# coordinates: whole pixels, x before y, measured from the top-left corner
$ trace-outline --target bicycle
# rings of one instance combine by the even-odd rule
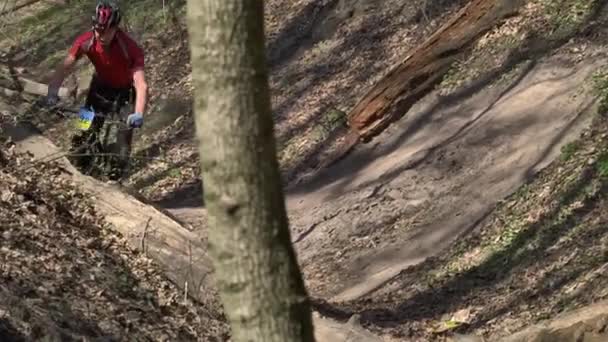
[[[118,97],[113,100],[109,100],[99,94],[94,94],[97,98],[100,108],[81,106],[77,110],[57,105],[47,109],[64,118],[72,120],[71,126],[79,132],[72,135],[70,147],[66,157],[74,167],[83,174],[88,175],[103,181],[114,178],[117,174],[121,176],[125,174],[130,163],[130,144],[134,128],[129,127],[126,122],[126,106],[120,108],[121,102],[125,100]],[[119,144],[120,137],[130,141],[123,141]],[[41,106],[42,101],[37,104]]]

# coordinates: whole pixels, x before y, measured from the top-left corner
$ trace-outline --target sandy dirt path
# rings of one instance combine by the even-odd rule
[[[312,293],[336,301],[355,299],[375,289],[408,267],[420,262],[446,247],[460,235],[473,228],[500,201],[555,158],[564,144],[576,137],[589,121],[595,100],[590,89],[590,76],[602,63],[591,58],[576,65],[561,57],[553,57],[539,62],[532,61],[520,67],[512,78],[460,101],[431,96],[369,146],[361,148],[348,158],[325,171],[314,181],[288,192],[288,205],[299,257]]]
[[[461,235],[474,228],[496,204],[558,156],[561,146],[575,138],[588,123],[596,101],[592,94],[590,78],[603,61],[598,58],[589,58],[575,64],[563,57],[557,56],[538,61],[531,61],[517,69],[509,79],[469,96],[440,97],[433,94],[417,105],[400,121],[391,127],[370,144],[360,146],[349,157],[320,173],[318,177],[287,192],[287,203],[295,246],[311,295],[334,301],[345,301],[355,299],[376,289],[408,267],[421,262],[446,247]],[[192,199],[184,199],[189,205],[172,204],[171,212],[195,226],[205,226],[205,207],[192,207]]]

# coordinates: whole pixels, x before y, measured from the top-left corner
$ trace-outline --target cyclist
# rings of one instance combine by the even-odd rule
[[[99,96],[110,101],[119,100],[119,110],[128,104],[130,109],[134,103],[134,111],[126,117],[126,127],[121,127],[116,138],[119,149],[119,164],[110,174],[110,179],[115,180],[122,178],[130,157],[133,134],[133,128],[141,127],[143,123],[143,115],[147,100],[147,86],[144,75],[144,55],[143,51],[134,40],[118,27],[121,19],[121,14],[118,6],[113,1],[101,0],[96,4],[92,30],[86,32],[77,37],[69,50],[68,55],[58,67],[48,86],[47,105],[55,105],[58,101],[58,91],[66,76],[71,72],[74,65],[85,54],[96,69],[90,83],[85,103],[85,107],[96,112],[107,113],[110,109],[104,101],[100,100]],[[87,139],[89,133],[77,133],[72,139],[71,151],[77,150]],[[91,160],[90,156],[77,156],[71,159],[76,162],[77,166],[84,166]],[[93,130],[99,131],[103,125],[103,117],[95,116],[92,126]]]

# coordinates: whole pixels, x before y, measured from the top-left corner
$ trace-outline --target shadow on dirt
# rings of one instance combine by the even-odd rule
[[[484,110],[476,117],[464,125],[451,136],[445,140],[430,148],[420,152],[419,157],[401,167],[386,173],[380,181],[367,182],[358,186],[358,188],[363,188],[376,185],[380,182],[383,184],[389,183],[407,170],[415,168],[431,160],[437,159],[437,154],[441,149],[457,140],[467,134],[475,124],[499,102],[504,99],[505,95],[519,84],[524,77],[531,71],[536,64],[536,61],[531,61],[524,69],[518,77]],[[581,109],[559,134],[557,134],[547,146],[543,148],[543,152],[534,164],[526,173],[526,180],[534,176],[534,171],[539,164],[544,161],[548,155],[568,132],[573,125],[577,122],[577,118],[589,110],[593,103],[591,103]],[[471,142],[470,147],[479,144],[484,144],[504,134],[523,131],[526,127],[535,123],[522,121],[516,126],[509,126],[500,132],[496,131],[487,132],[479,139],[479,142]],[[333,196],[337,197],[343,192],[347,183],[343,183],[334,191]],[[559,79],[566,79],[575,72],[571,73],[550,81],[559,81]],[[402,141],[407,140],[405,133]],[[558,98],[561,94],[556,95]],[[392,145],[389,150],[393,149]]]
[[[313,43],[313,34],[314,24],[325,18],[317,19],[318,14],[329,14],[337,5],[340,0],[331,0],[324,4],[320,4],[319,1],[311,1],[300,10],[293,18],[290,22],[286,24],[276,37],[269,39],[267,46],[268,63],[273,68],[280,68],[291,60],[300,51],[303,41],[307,44]]]
[[[288,91],[289,95],[282,101],[274,104],[275,122],[279,128],[277,132],[277,145],[282,146],[290,144],[305,146],[305,150],[297,153],[297,159],[283,169],[285,181],[288,181],[301,170],[313,168],[319,163],[319,154],[327,149],[327,145],[343,135],[346,129],[342,124],[329,129],[321,128],[321,137],[304,138],[302,142],[298,140],[318,127],[328,109],[342,107],[348,104],[335,105],[335,98],[350,98],[349,103],[355,100],[350,94],[363,81],[367,82],[371,75],[381,73],[385,66],[373,64],[358,67],[362,71],[357,73],[357,79],[350,82],[341,82],[339,87],[334,87],[329,91],[325,91],[317,98],[318,104],[310,115],[294,124],[281,127],[285,120],[293,118],[287,116],[301,104],[301,97],[315,87],[320,87],[338,75],[352,68],[352,60],[361,56],[375,60],[386,58],[387,49],[378,48],[396,34],[400,26],[396,24],[389,26],[378,25],[379,22],[390,21],[394,23],[404,21],[403,16],[414,20],[416,13],[406,10],[417,4],[402,4],[398,6],[384,6],[380,8],[369,8],[379,6],[365,2],[340,5],[338,0],[332,0],[323,5],[320,1],[312,1],[303,7],[300,11],[276,36],[269,39],[268,50],[270,71],[276,81],[275,89]],[[362,21],[335,46],[319,47],[318,43],[330,38],[337,33],[341,23],[356,15],[364,15]],[[316,48],[319,53],[312,62],[304,64],[294,63],[299,54]],[[409,44],[414,45],[425,37],[423,33],[417,33]],[[452,8],[457,5],[439,0],[440,5]],[[188,190],[177,189],[175,193],[188,193]],[[361,41],[366,41],[365,49],[361,50]],[[169,193],[168,198],[176,198]],[[437,16],[443,13],[434,12]],[[174,144],[170,139],[167,143]]]
[[[425,18],[421,19],[420,14],[410,9],[420,5],[418,2],[396,6],[380,6],[364,1],[346,4],[336,0],[327,2],[311,1],[301,9],[276,37],[271,38],[268,44],[269,63],[273,73],[283,69],[284,73],[279,82],[279,89],[289,85],[291,93],[284,102],[276,104],[275,109],[277,124],[281,123],[294,108],[299,98],[314,86],[320,86],[338,74],[352,67],[352,60],[362,54],[375,60],[384,59],[389,51],[377,47],[394,35],[399,25],[382,26],[376,23],[390,21],[396,23],[408,20],[412,23],[422,20],[432,20],[443,13],[440,9],[454,8],[454,3],[441,0],[426,3]],[[72,22],[69,26],[61,25],[64,15],[63,6],[59,5],[37,15],[33,22],[37,21],[48,25],[45,29],[52,34],[38,37],[28,45],[37,46],[36,53],[26,56],[24,49],[12,51],[9,55],[11,60],[32,65],[40,62],[42,58],[62,46],[67,47],[80,27],[86,28],[85,24]],[[335,98],[348,98],[357,84],[373,75],[382,72],[383,66],[366,66],[357,75],[357,80],[350,82],[341,82],[341,86],[322,95],[315,113],[293,126],[285,128],[277,138],[279,145],[288,141],[288,137],[299,137],[312,128],[329,107],[336,107],[333,103]],[[335,140],[345,132],[345,127],[341,126],[324,133],[322,138],[305,142],[306,149],[298,159],[285,170],[286,178],[290,179],[302,169],[315,168],[319,162],[318,154],[324,151],[329,143]],[[320,49],[316,44],[334,36],[344,21],[363,15],[364,22],[359,24],[336,46],[332,46],[326,51],[320,51],[321,55],[311,64],[300,67],[284,68],[302,52],[312,49]],[[159,78],[157,84],[166,84],[166,78],[182,77],[190,71],[183,65],[176,69],[164,60],[181,60],[185,57],[180,53],[187,53],[189,49],[182,47],[176,52],[167,52],[158,59]],[[136,171],[147,166],[146,158],[158,158],[162,156],[155,152],[162,143],[155,143],[144,151],[139,152],[135,157],[143,159],[132,168]],[[173,43],[175,39],[158,39],[154,44],[161,46],[161,50]],[[166,172],[162,171],[141,184],[148,184],[165,176]],[[409,43],[413,46],[427,34],[420,32]],[[78,11],[87,11],[86,4],[78,1]],[[364,50],[360,49],[360,40],[369,42]],[[167,138],[165,144],[174,145],[175,141]],[[59,16],[55,21],[49,21],[48,16]],[[300,80],[299,84],[292,84]]]
[[[314,192],[314,191],[332,183],[339,182],[332,196],[340,196],[342,193],[364,168],[374,161],[395,151],[402,146],[408,143],[413,134],[433,122],[435,114],[440,111],[449,108],[474,95],[492,83],[506,73],[525,62],[523,71],[499,98],[505,95],[507,91],[515,87],[520,80],[533,68],[540,59],[564,45],[572,38],[576,36],[585,36],[601,25],[595,20],[603,8],[605,2],[601,3],[589,17],[586,24],[582,25],[579,30],[558,40],[550,40],[542,36],[529,36],[519,47],[512,51],[504,64],[496,69],[486,73],[470,84],[447,96],[439,97],[436,103],[431,106],[420,115],[402,132],[394,133],[388,143],[378,143],[377,146],[363,145],[354,151],[346,158],[323,170],[318,170],[314,176],[291,187],[288,192],[293,194]],[[404,171],[410,169],[423,162],[427,156],[437,149],[458,137],[454,136],[443,143],[426,151],[418,151],[420,157],[413,162],[393,171],[379,179],[376,183],[385,183],[396,177]],[[372,185],[365,184],[361,187]],[[462,129],[466,132],[466,126]]]
[[[310,37],[301,41],[296,42],[299,49],[304,50],[316,49],[314,60],[306,63],[294,63],[288,69],[280,70],[280,64],[271,63],[271,73],[276,79],[276,88],[285,90],[290,95],[281,102],[273,104],[273,111],[275,115],[275,123],[280,126],[283,121],[290,119],[290,114],[301,100],[304,94],[319,87],[338,75],[343,73],[352,68],[352,60],[362,53],[369,53],[369,48],[362,50],[362,42],[369,42],[375,39],[378,45],[393,35],[398,28],[383,28],[375,26],[377,22],[381,20],[376,14],[366,17],[364,22],[342,39],[338,45],[330,46],[329,50],[316,46],[316,41]],[[315,101],[321,105],[316,109],[315,113],[305,120],[294,126],[287,127],[276,138],[280,141],[297,136],[308,129],[314,122],[318,121],[320,115],[326,111],[327,107],[334,106],[335,98],[344,99],[357,86],[357,82],[345,82],[331,91],[323,91],[322,96]],[[362,71],[363,75],[358,76],[367,79],[372,75],[381,72],[381,68],[371,63]],[[382,19],[389,21],[396,21],[401,12],[400,8],[395,8],[388,17]],[[383,49],[374,49],[374,58],[383,59],[390,52]],[[331,3],[330,9],[322,12],[328,16],[331,12]],[[326,18],[320,17],[317,21],[322,24]],[[287,63],[288,59],[282,57],[282,63]],[[302,20],[309,21],[305,16]],[[334,7],[337,1],[332,1]]]
[[[321,259],[337,280],[326,281],[319,286],[315,276],[308,272],[317,295],[331,297],[336,301],[348,300],[363,297],[379,289],[387,288],[392,276],[440,252],[479,228],[485,217],[493,212],[495,200],[494,190],[507,196],[507,188],[492,182],[505,182],[511,188],[527,181],[539,163],[544,162],[549,151],[554,150],[562,136],[570,132],[580,124],[584,114],[588,114],[594,102],[590,101],[576,112],[558,130],[552,130],[551,135],[525,164],[518,167],[506,168],[499,163],[472,171],[467,165],[475,163],[475,159],[488,160],[484,153],[497,150],[513,132],[531,132],[544,123],[530,111],[522,111],[517,117],[504,120],[495,117],[491,126],[481,127],[473,139],[459,140],[459,151],[454,154],[439,149],[429,155],[423,154],[421,158],[429,158],[433,161],[420,170],[420,174],[448,175],[449,182],[443,177],[433,178],[437,192],[427,202],[428,194],[416,194],[425,184],[409,184],[410,188],[392,188],[395,184],[386,187],[386,191],[376,190],[379,195],[370,195],[370,190],[379,188],[371,186],[358,193],[351,194],[338,204],[347,207],[356,202],[357,207],[368,208],[376,205],[383,209],[374,219],[371,210],[361,211],[359,217],[355,214],[351,215],[352,221],[344,218],[331,224],[340,230],[340,234],[332,238],[332,247],[315,255],[313,265]],[[409,209],[401,201],[392,201],[403,193],[424,203]],[[521,147],[513,146],[503,158],[508,160],[520,158]],[[376,244],[362,249],[359,241],[370,240]],[[336,266],[335,250],[339,250],[344,259]],[[538,103],[541,108],[551,100],[547,99]],[[443,187],[445,181],[451,185]]]
[[[355,0],[347,3],[340,0],[331,0],[327,1],[311,1],[300,10],[289,23],[284,26],[277,36],[270,39],[267,45],[269,65],[274,69],[278,70],[298,56],[300,52],[311,48],[317,43],[329,38],[336,33],[341,25],[347,20],[381,10],[379,5],[371,1],[361,0]],[[404,21],[405,25],[428,25],[434,20],[453,8],[462,6],[465,1],[433,0],[429,1],[413,1],[407,4],[397,3],[387,3],[395,17],[384,18],[384,20],[392,20],[396,17],[405,17]],[[374,37],[381,40],[388,36],[379,26],[363,24],[366,28],[365,32],[358,32],[352,37],[364,39]]]
[[[202,188],[202,181],[198,180],[197,181],[183,186],[176,191],[166,195],[154,202],[166,209],[191,208],[197,208],[205,206]]]
[[[394,52],[381,47],[398,34],[402,26],[393,23],[404,21],[403,17],[414,19],[415,11],[410,11],[412,4],[407,3],[390,7],[390,12],[378,8],[366,9],[362,24],[359,24],[335,45],[326,50],[321,47],[311,47],[318,50],[314,62],[310,62],[303,66],[296,65],[281,74],[276,87],[290,92],[288,97],[281,102],[276,103],[273,109],[276,116],[276,121],[279,128],[277,138],[279,145],[302,145],[306,146],[297,152],[297,157],[289,157],[283,168],[284,182],[288,183],[300,176],[319,167],[335,142],[346,134],[347,129],[344,124],[325,131],[324,137],[318,139],[312,137],[304,141],[300,141],[303,136],[317,125],[329,108],[339,108],[344,109],[354,105],[357,99],[352,96],[362,84],[368,84],[370,78],[383,72],[388,67],[380,63],[369,62],[365,65],[353,64],[353,60],[359,59],[364,56],[376,61],[388,59]],[[314,114],[306,114],[305,120],[294,120],[289,116],[294,112],[300,112],[304,95],[324,84],[332,84],[337,77],[348,72],[357,76],[352,79],[346,79],[340,82],[338,86],[328,86],[329,91],[324,89],[314,101],[319,104],[315,109]],[[407,44],[413,47],[426,38],[425,32],[418,31],[408,34],[411,39]],[[452,2],[445,9],[444,15],[460,5]],[[391,23],[391,25],[378,25],[379,21]],[[294,122],[295,124],[283,125],[285,121]],[[336,99],[344,99],[342,103],[335,103]]]
[[[583,275],[600,272],[608,259],[597,250],[608,237],[606,225],[608,214],[603,210],[606,200],[605,192],[608,188],[607,180],[599,178],[594,166],[586,166],[575,181],[571,182],[555,195],[555,199],[536,219],[517,231],[515,235],[506,237],[503,229],[509,229],[509,222],[503,222],[492,228],[500,217],[490,216],[483,224],[485,228],[459,242],[451,252],[408,269],[390,281],[390,288],[397,289],[400,295],[372,293],[357,301],[333,305],[318,300],[315,305],[322,314],[342,320],[355,313],[360,314],[362,323],[372,329],[388,328],[401,337],[408,331],[416,335],[429,333],[421,329],[421,323],[430,320],[441,320],[442,315],[473,307],[475,311],[473,319],[455,331],[470,332],[481,328],[505,315],[526,317],[526,312],[537,306],[542,306],[541,314],[534,320],[553,315],[573,303],[581,306],[595,298],[583,289],[600,288],[607,282],[599,276],[581,282],[582,287],[573,292],[563,290],[578,282]],[[454,273],[450,272],[439,278],[428,277],[432,270],[441,270],[462,252],[483,248],[482,241],[488,229],[500,229],[505,242],[479,264],[464,271]],[[408,298],[401,302],[395,302],[399,297]]]

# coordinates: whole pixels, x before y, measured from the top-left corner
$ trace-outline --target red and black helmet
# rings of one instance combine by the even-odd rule
[[[111,1],[102,0],[97,3],[95,11],[95,15],[92,17],[93,21],[94,27],[102,31],[108,28],[114,27],[120,23],[121,17],[120,11],[118,5]]]

